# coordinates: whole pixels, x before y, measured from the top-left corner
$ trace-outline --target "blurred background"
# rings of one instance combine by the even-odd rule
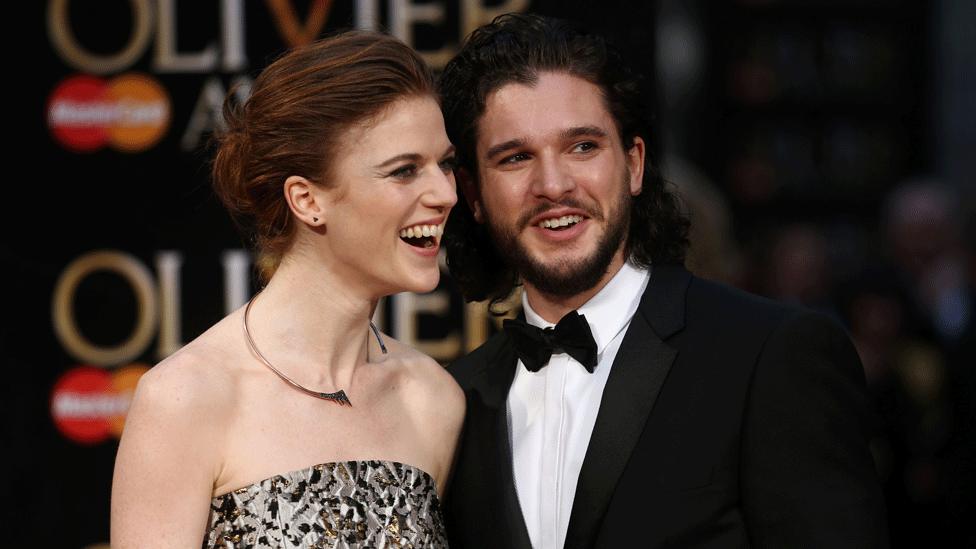
[[[16,44],[8,44],[7,110],[15,124],[8,147],[0,256],[8,306],[0,330],[0,355],[5,364],[3,440],[15,469],[4,484],[12,546],[84,548],[107,545],[109,496],[114,457],[132,390],[140,374],[248,299],[256,284],[246,246],[209,190],[209,136],[219,123],[219,106],[230,88],[243,99],[254,76],[281,52],[338,28],[386,29],[421,51],[435,68],[443,65],[469,31],[502,12],[531,11],[574,19],[614,37],[647,76],[648,103],[655,107],[654,165],[680,190],[694,222],[689,266],[694,272],[759,294],[825,311],[847,327],[860,355],[876,413],[871,446],[886,493],[893,547],[976,547],[971,521],[976,515],[976,153],[976,3],[966,0],[724,0],[720,1],[342,0],[50,0],[18,3],[11,21],[25,30]],[[376,318],[384,330],[447,363],[498,328],[480,305],[465,305],[447,276],[436,291],[423,295],[402,294],[386,299]]]

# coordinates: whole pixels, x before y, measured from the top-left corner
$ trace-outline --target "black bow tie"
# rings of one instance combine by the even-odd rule
[[[504,320],[504,328],[513,339],[518,356],[529,371],[536,372],[546,365],[553,353],[565,352],[584,366],[592,374],[597,362],[597,347],[586,319],[575,310],[564,316],[553,328],[541,329],[520,320]]]

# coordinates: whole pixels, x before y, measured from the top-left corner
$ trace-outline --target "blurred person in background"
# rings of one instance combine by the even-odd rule
[[[761,293],[777,300],[806,306],[836,316],[832,300],[832,287],[826,238],[818,226],[808,223],[798,223],[784,226],[775,237],[767,262],[765,290]]]
[[[697,167],[678,157],[668,157],[663,164],[664,180],[672,182],[690,221],[689,244],[685,264],[689,271],[703,278],[732,285],[741,285],[742,258],[735,240],[730,210],[724,197],[716,187]]]
[[[952,190],[932,179],[916,179],[901,183],[887,198],[883,210],[886,244],[895,273],[906,286],[932,330],[940,340],[950,344],[960,337],[971,321],[972,300],[967,271],[967,260],[961,240],[963,227],[959,209],[959,199]]]

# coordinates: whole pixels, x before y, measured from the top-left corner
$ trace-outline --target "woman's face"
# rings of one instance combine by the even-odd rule
[[[401,99],[387,108],[368,123],[348,130],[341,139],[326,186],[327,207],[325,237],[335,263],[331,268],[356,286],[363,285],[370,295],[387,295],[403,291],[426,292],[435,288],[439,280],[438,253],[446,219],[457,199],[454,178],[455,152],[446,134],[440,107],[433,98],[421,96]]]

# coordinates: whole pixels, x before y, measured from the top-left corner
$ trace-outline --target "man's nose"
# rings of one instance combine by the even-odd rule
[[[542,157],[536,166],[536,173],[533,174],[532,189],[533,194],[554,201],[573,191],[576,187],[575,181],[570,167],[556,155],[551,157]]]

